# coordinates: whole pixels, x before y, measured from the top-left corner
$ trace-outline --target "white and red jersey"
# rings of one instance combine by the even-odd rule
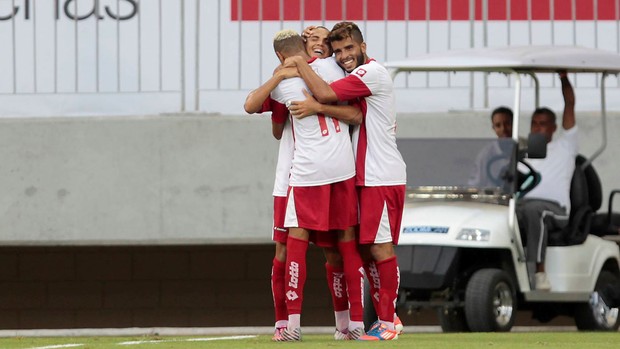
[[[274,183],[273,196],[286,197],[289,184],[289,177],[292,164],[294,149],[294,144],[291,124],[290,120],[287,120],[284,125],[283,131],[279,145],[278,160],[276,168],[275,179]]]
[[[406,184],[406,166],[396,145],[395,131],[396,127],[395,113],[395,104],[392,80],[388,72],[384,67],[373,60],[369,61],[353,70],[346,78],[336,81],[330,85],[340,101],[359,99],[363,116],[363,122],[359,127],[355,127],[353,134],[353,145],[356,158],[356,186],[381,186],[402,185]]]
[[[284,124],[283,131],[279,144],[278,159],[276,167],[273,196],[280,197],[286,197],[287,195],[289,177],[294,148],[291,125],[288,119],[289,113],[286,107],[269,97],[263,103],[260,110],[256,113],[272,112],[272,122],[280,124]]]
[[[289,180],[289,186],[318,186],[342,181],[355,176],[355,165],[353,151],[349,134],[348,125],[328,116],[320,115],[312,115],[301,119],[291,117],[294,143],[294,152]],[[284,104],[290,101],[301,101],[306,99],[302,91],[309,89],[301,78],[292,78],[283,80],[270,95],[275,101]],[[309,63],[315,72],[324,80],[328,82],[343,78],[344,74],[342,70],[333,59],[313,59]]]

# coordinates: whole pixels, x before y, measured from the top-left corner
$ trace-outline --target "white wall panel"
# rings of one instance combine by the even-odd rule
[[[272,50],[272,36],[284,27],[302,31],[306,25],[321,24],[331,28],[338,20],[311,17],[301,20],[285,20],[279,17],[261,21],[255,18],[279,12],[262,6],[287,4],[288,0],[267,2],[257,7],[252,19],[234,20],[231,12],[238,4],[247,9],[263,1],[249,2],[230,0],[17,0],[0,0],[0,17],[9,17],[13,4],[19,8],[14,18],[0,21],[0,44],[5,54],[0,55],[0,66],[4,67],[0,81],[0,115],[22,116],[141,114],[146,110],[134,103],[122,104],[128,97],[123,95],[155,94],[148,109],[163,113],[179,111],[211,111],[225,113],[242,113],[242,100],[228,100],[229,96],[243,96],[269,78],[278,62]],[[370,55],[380,62],[402,59],[410,55],[473,47],[493,47],[535,44],[578,45],[620,52],[620,23],[616,20],[527,20],[527,12],[513,11],[510,15],[517,20],[484,19],[478,10],[475,20],[469,20],[470,8],[461,2],[452,4],[452,12],[446,12],[431,1],[408,2],[404,14],[379,15],[370,11],[363,0],[360,4],[367,12],[355,12],[366,17],[356,20],[364,32]],[[466,88],[469,102],[466,107],[491,107],[493,91],[484,91],[487,85],[493,87],[510,86],[501,78],[464,74],[414,74],[396,81],[396,88],[431,88],[426,105],[430,111],[441,111],[443,95],[434,88]],[[579,95],[585,90],[598,88],[598,81],[584,75],[575,81]],[[558,88],[556,78],[542,75],[541,86]],[[349,2],[331,1],[332,6],[348,5],[351,14],[356,11]],[[133,17],[118,21],[112,17],[117,13],[125,16],[134,13]],[[497,17],[496,2],[488,2],[489,10]],[[34,103],[29,106],[17,105],[26,96]],[[618,78],[609,79],[614,88],[618,88]],[[575,10],[590,13],[588,8],[580,6]],[[72,17],[74,13],[86,18],[76,21]],[[178,99],[170,105],[171,93]],[[387,7],[398,5],[386,0]],[[610,108],[615,108],[616,101],[610,101]],[[30,12],[26,15],[26,4],[30,4]],[[322,13],[331,13],[331,8],[325,8]],[[532,88],[529,79],[524,87]],[[411,13],[417,18],[407,21]],[[454,16],[460,20],[446,20]],[[56,19],[56,2],[59,6]]]

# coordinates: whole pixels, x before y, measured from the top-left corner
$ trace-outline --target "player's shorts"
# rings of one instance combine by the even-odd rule
[[[359,239],[359,244],[374,244],[391,242],[395,245],[398,243],[404,206],[405,188],[404,184],[395,186],[358,187],[358,192],[360,212]]]
[[[288,228],[284,227],[284,221],[286,210],[286,204],[287,198],[282,196],[274,196],[274,204],[273,211],[274,209],[273,221],[273,225],[272,240],[281,243],[286,244],[288,236]]]
[[[311,231],[309,237],[309,241],[319,247],[326,248],[338,248],[338,236],[337,232],[333,231]]]
[[[358,220],[357,203],[357,195],[354,183],[354,177],[343,181],[319,186],[301,187],[289,187],[285,222],[284,227],[297,227],[315,231],[343,230],[349,227],[356,225]]]

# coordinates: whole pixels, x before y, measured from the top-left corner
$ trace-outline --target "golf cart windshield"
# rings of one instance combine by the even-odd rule
[[[496,139],[478,139],[430,138],[424,139],[416,138],[414,139],[398,139],[397,143],[407,165],[407,180],[408,196],[413,199],[434,200],[464,200],[488,202],[505,204],[513,194],[516,169],[515,163],[517,147],[516,143],[510,138]]]

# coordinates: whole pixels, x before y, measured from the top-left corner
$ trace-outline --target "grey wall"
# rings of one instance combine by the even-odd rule
[[[266,117],[195,115],[166,115],[122,118],[80,118],[0,119],[0,241],[4,244],[137,243],[141,244],[162,243],[225,242],[231,240],[242,242],[270,241],[271,213],[271,193],[277,143],[270,135],[270,125]]]
[[[278,142],[271,137],[269,117],[263,116],[228,116],[204,114],[185,114],[135,117],[0,119],[0,243],[4,245],[75,245],[234,243],[265,243],[270,241],[272,206],[271,194]],[[493,137],[487,112],[471,113],[431,114],[399,115],[397,132],[400,137],[457,136],[474,137]],[[594,162],[603,183],[605,193],[614,188],[620,188],[619,140],[616,136],[620,130],[620,113],[614,113],[608,118],[609,144],[605,153]],[[594,114],[578,114],[583,153],[591,154],[600,142],[600,121]],[[521,125],[524,134],[528,125]]]

